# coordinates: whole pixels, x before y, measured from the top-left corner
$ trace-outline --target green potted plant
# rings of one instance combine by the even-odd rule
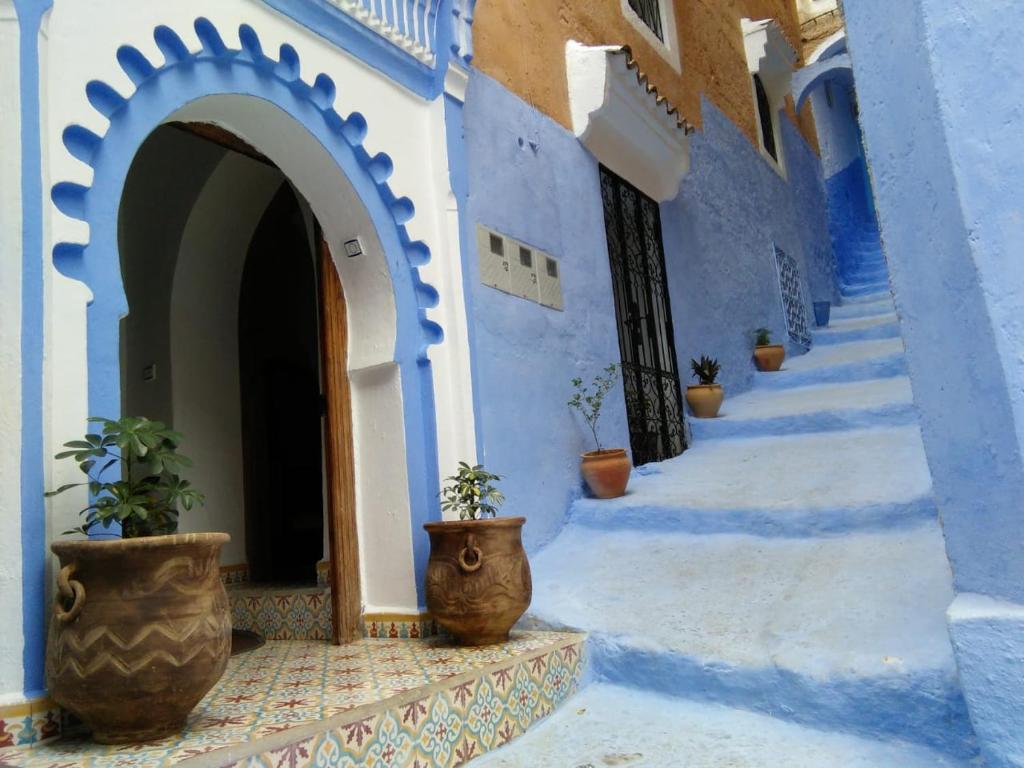
[[[699,360],[691,359],[690,363],[693,377],[698,379],[699,384],[687,386],[685,398],[695,417],[700,418],[716,418],[725,395],[721,385],[715,382],[720,371],[720,366],[716,359],[703,355]]]
[[[443,512],[457,514],[460,519],[428,523],[424,526],[430,537],[431,550],[426,573],[426,601],[429,612],[460,644],[474,646],[503,642],[508,639],[510,629],[528,608],[532,597],[532,583],[529,563],[520,538],[525,517],[497,518],[497,510],[504,502],[504,497],[494,484],[502,478],[489,472],[482,466],[460,462],[456,474],[447,478],[440,495]]]
[[[58,590],[49,629],[46,663],[47,686],[53,699],[91,728],[95,741],[114,744],[156,740],[180,731],[190,711],[223,674],[230,653],[231,621],[227,596],[220,579],[218,554],[230,537],[223,533],[176,534],[179,507],[188,511],[204,499],[178,472],[191,462],[177,451],[182,436],[159,422],[140,417],[124,417],[116,420],[92,417],[101,429],[69,443],[55,458],[75,460],[86,479],[45,494],[50,497],[85,485],[90,501],[81,511],[83,525],[66,533],[95,533],[119,522],[123,538],[110,540],[64,540],[51,543],[51,549],[59,559]]]
[[[785,347],[780,344],[772,344],[770,330],[762,327],[757,329],[755,333],[755,343],[754,356],[757,369],[763,372],[774,372],[780,370],[785,357]]]
[[[619,366],[611,363],[601,374],[596,375],[590,385],[584,385],[581,378],[574,378],[571,383],[575,390],[568,403],[569,407],[579,412],[589,427],[594,440],[595,450],[581,454],[581,472],[588,486],[595,497],[603,499],[615,498],[624,495],[631,472],[631,463],[624,448],[603,448],[600,441],[598,425],[605,399],[615,384]]]

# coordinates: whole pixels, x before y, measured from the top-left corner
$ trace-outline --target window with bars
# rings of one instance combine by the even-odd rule
[[[661,41],[664,42],[664,35],[660,0],[628,0],[630,7]]]
[[[773,113],[767,93],[760,76],[755,74],[753,78],[756,95],[762,141],[765,151],[778,163],[778,152],[776,144]]]

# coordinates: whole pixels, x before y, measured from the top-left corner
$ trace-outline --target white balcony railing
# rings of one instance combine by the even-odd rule
[[[363,24],[425,64],[431,65],[435,63],[439,14],[439,10],[444,0],[328,0],[333,4]]]

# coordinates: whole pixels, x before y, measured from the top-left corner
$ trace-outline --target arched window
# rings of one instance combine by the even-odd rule
[[[765,88],[759,75],[754,74],[753,78],[756,95],[762,141],[765,151],[778,163],[778,156],[776,144],[772,109]]]

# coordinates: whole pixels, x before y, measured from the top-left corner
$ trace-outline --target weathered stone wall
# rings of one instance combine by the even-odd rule
[[[592,45],[629,45],[650,81],[698,128],[702,127],[701,95],[717,106],[757,147],[757,126],[740,22],[742,18],[778,20],[794,48],[800,50],[800,28],[793,0],[674,0],[676,39],[668,42],[681,53],[681,72],[677,72],[660,51],[654,48],[623,14],[621,0],[487,0],[478,4],[474,24],[475,66],[565,127],[571,127],[564,47],[569,39]],[[798,125],[807,143],[816,148],[816,135],[810,106],[797,118],[789,101],[786,112]]]

